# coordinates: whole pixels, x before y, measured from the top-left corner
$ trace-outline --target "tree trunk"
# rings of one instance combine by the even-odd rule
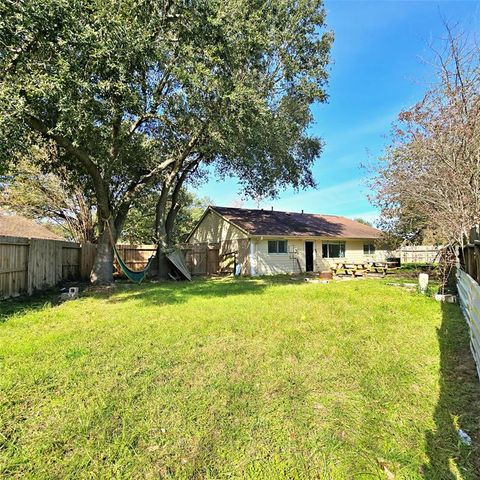
[[[158,270],[157,275],[159,279],[168,279],[169,267],[165,252],[168,247],[165,223],[165,214],[169,191],[169,187],[165,181],[156,206],[155,230],[157,245],[157,264]]]
[[[157,264],[158,270],[157,275],[159,279],[168,279],[168,274],[170,270],[168,260],[166,256],[166,252],[168,248],[166,240],[166,234],[163,222],[162,224],[158,226],[157,231]]]
[[[115,244],[123,228],[130,206],[130,202],[125,202],[117,209],[115,216],[112,211],[108,210],[108,228],[106,228],[106,220],[102,220],[102,217],[99,218],[99,226],[101,230],[97,245],[97,254],[90,278],[91,283],[98,285],[108,285],[113,283],[113,248],[112,241]]]
[[[159,246],[158,245],[157,252],[157,265],[158,269],[157,276],[160,279],[169,279],[168,274],[170,270],[170,268],[168,260],[165,251]]]
[[[109,236],[109,232],[104,228],[102,234],[99,236],[97,246],[97,252],[90,278],[91,283],[97,285],[109,285],[113,283],[113,250]]]
[[[165,223],[166,238],[166,242],[169,247],[173,245],[173,237],[176,218],[180,209],[180,204],[174,204],[170,209],[167,215]]]

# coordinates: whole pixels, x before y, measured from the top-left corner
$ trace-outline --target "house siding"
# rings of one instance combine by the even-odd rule
[[[349,239],[333,238],[329,239],[314,237],[291,238],[285,237],[270,237],[266,238],[250,237],[243,231],[214,212],[209,211],[204,217],[188,240],[189,244],[210,243],[220,244],[220,255],[234,251],[238,252],[237,261],[241,266],[241,274],[247,275],[252,272],[252,266],[255,275],[266,275],[300,273],[306,271],[305,247],[305,241],[314,241],[314,272],[330,271],[330,267],[334,265],[337,259],[322,258],[322,242],[335,241],[346,241],[345,260],[350,261],[384,260],[386,252],[378,249],[375,254],[371,256],[364,255],[363,250],[364,243],[373,243],[373,239]],[[288,254],[268,254],[268,239],[275,240],[288,240]],[[253,249],[250,248],[253,242]]]
[[[242,239],[247,239],[248,237],[244,232],[229,222],[225,221],[222,217],[215,213],[209,211],[197,227],[189,239],[187,243],[219,243],[225,241],[237,240]]]
[[[268,240],[252,240],[254,245],[254,267],[256,275],[266,275],[290,273],[299,273],[305,270],[304,240],[288,239],[288,253],[284,254],[268,254]],[[284,238],[278,237],[277,240],[284,240]]]
[[[385,260],[387,253],[385,250],[377,249],[373,255],[368,255],[364,254],[363,249],[364,244],[374,243],[372,239],[348,240],[347,238],[345,248],[345,260],[353,262],[372,261],[380,261]],[[329,270],[331,266],[334,266],[339,259],[322,258],[322,242],[317,242],[318,246],[317,247],[318,252],[317,261],[317,271],[324,271]],[[328,239],[323,241],[328,243]],[[336,241],[335,239],[330,241]]]
[[[301,239],[288,239],[288,254],[268,254],[268,239],[255,241],[254,239],[254,261],[255,273],[258,275],[264,275],[294,273],[306,272],[305,245],[305,241],[314,241],[314,272],[329,271],[331,266],[335,264],[338,259],[332,258],[322,258],[322,243],[332,241],[345,241],[345,260],[355,262],[374,260],[379,261],[384,259],[386,255],[386,251],[382,250],[377,250],[374,255],[366,255],[362,252],[364,243],[372,243],[372,240],[355,240],[303,238]],[[286,238],[278,237],[278,241]]]

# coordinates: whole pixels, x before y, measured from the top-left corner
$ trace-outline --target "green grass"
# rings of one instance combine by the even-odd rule
[[[276,278],[252,280],[218,280],[119,286],[112,292],[93,293],[53,307],[38,301],[24,311],[20,303],[10,303],[0,327],[0,475],[4,478],[147,478],[358,479],[377,478],[426,479],[480,479],[480,387],[468,348],[468,332],[457,305],[440,305],[433,300],[374,279],[316,284]],[[462,428],[474,438],[472,448],[459,443],[456,428]]]
[[[438,268],[438,262],[432,262],[434,263],[426,262],[403,262],[399,268],[399,270],[434,270]]]

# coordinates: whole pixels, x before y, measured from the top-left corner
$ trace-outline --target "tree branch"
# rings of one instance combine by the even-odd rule
[[[100,171],[97,166],[86,152],[73,145],[71,141],[64,137],[54,133],[39,119],[32,115],[25,115],[25,121],[28,126],[39,133],[46,138],[54,141],[59,146],[63,148],[70,153],[81,162],[88,173],[91,176],[97,197],[99,208],[103,217],[108,218],[110,214],[110,204],[108,194],[108,190],[106,187]]]

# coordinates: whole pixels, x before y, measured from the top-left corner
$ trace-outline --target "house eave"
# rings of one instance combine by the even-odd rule
[[[281,239],[294,240],[310,239],[321,240],[380,240],[382,236],[371,237],[373,236],[361,236],[353,237],[337,236],[303,235],[285,235],[279,234],[271,235],[249,234],[248,237],[254,240],[270,239],[283,238]]]

